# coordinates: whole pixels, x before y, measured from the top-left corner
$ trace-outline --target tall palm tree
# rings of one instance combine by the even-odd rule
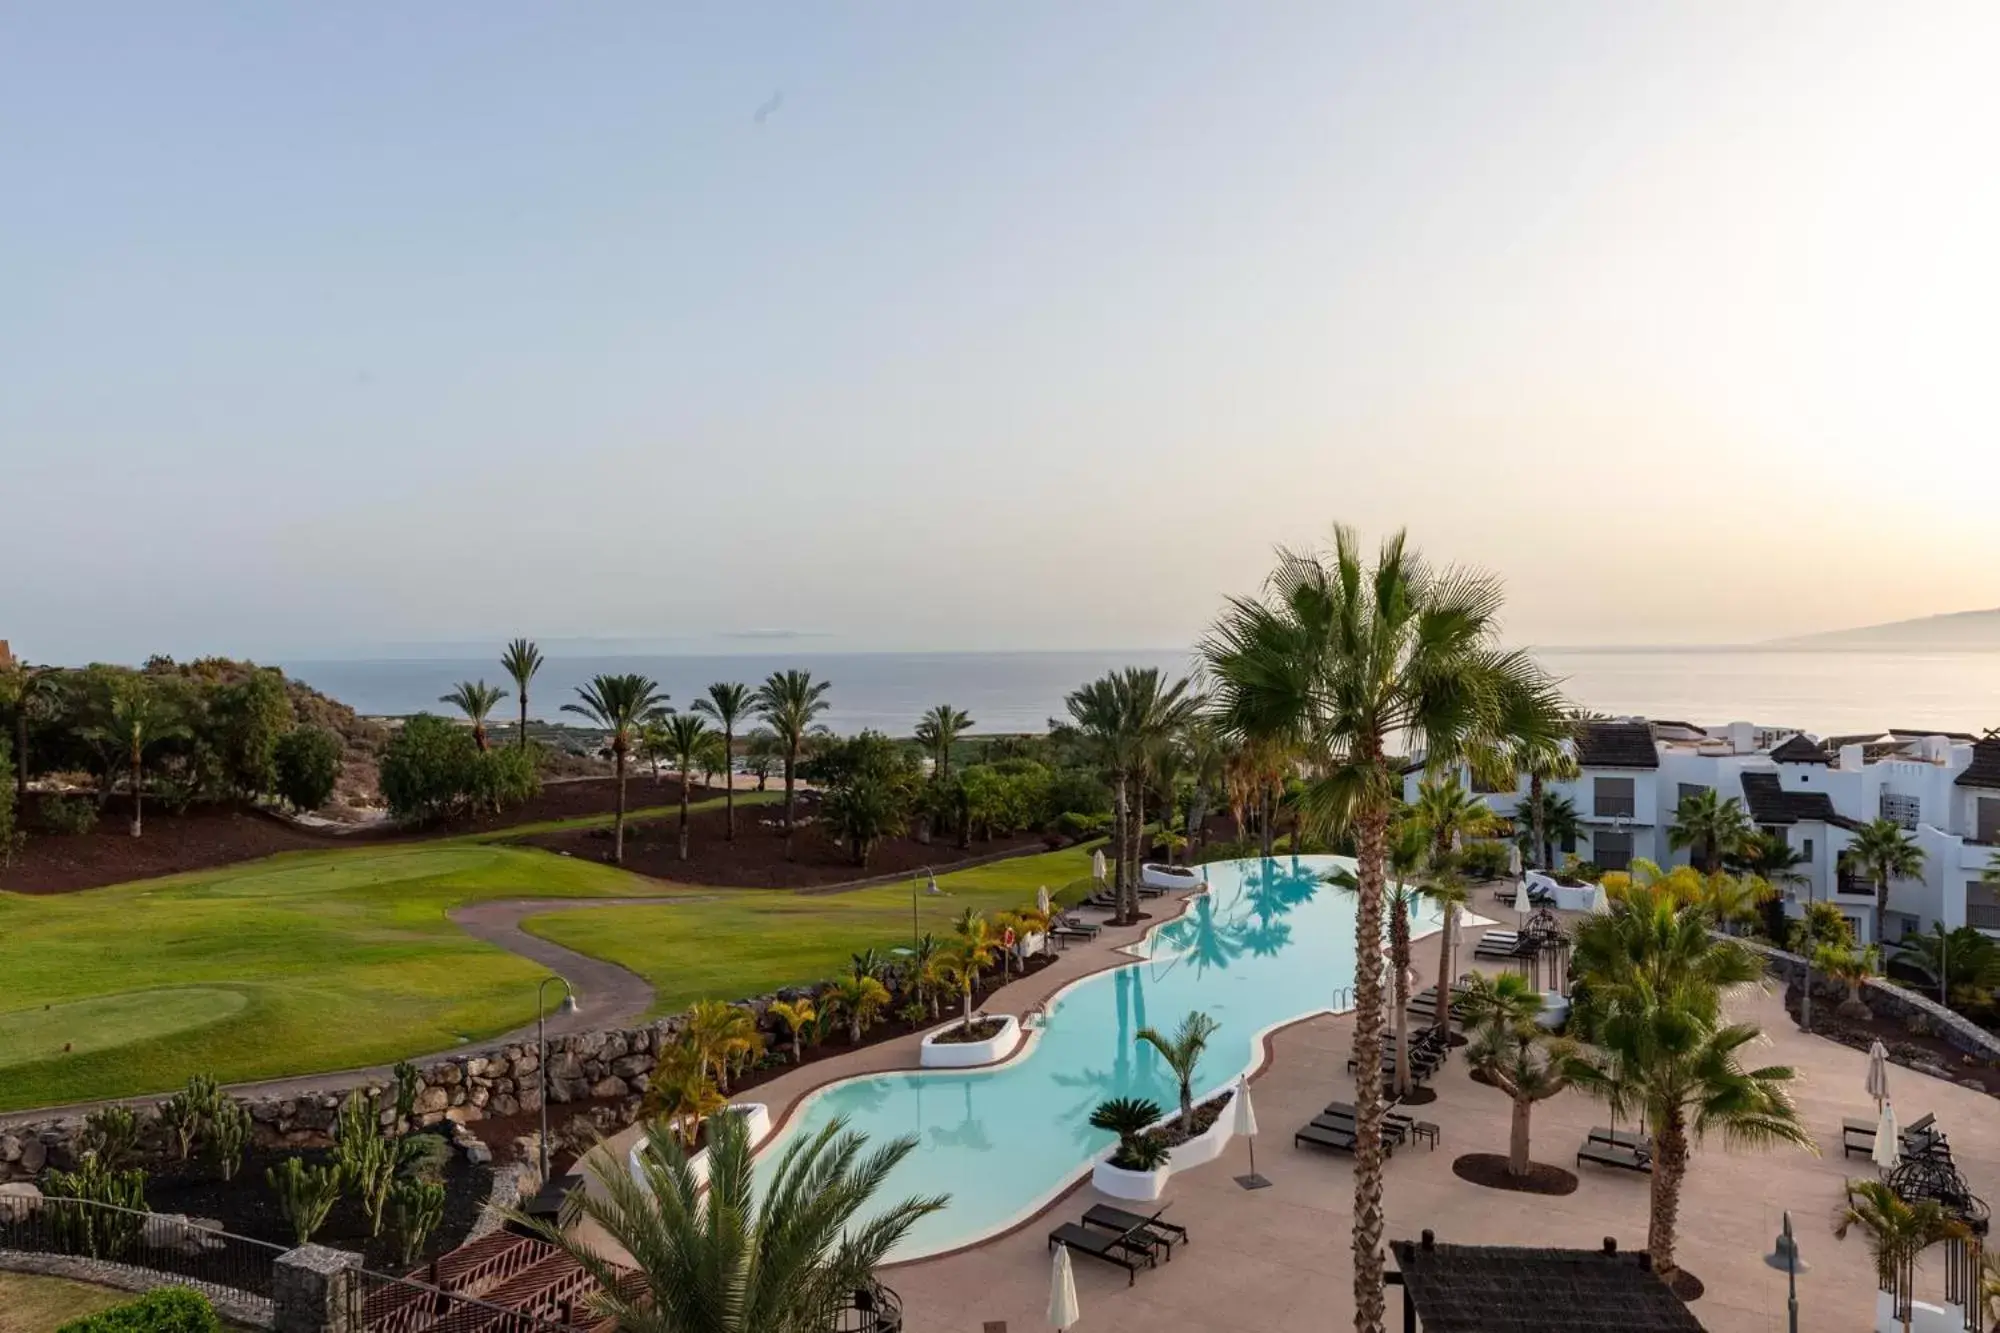
[[[485,727],[486,720],[498,703],[508,696],[506,691],[481,680],[476,682],[461,682],[438,701],[460,709],[472,723],[475,742],[482,752],[488,749],[488,740]]]
[[[1435,872],[1422,887],[1423,894],[1439,906],[1443,919],[1440,935],[1440,952],[1434,1028],[1441,1036],[1449,1034],[1453,1008],[1451,968],[1457,941],[1457,923],[1462,912],[1470,906],[1471,895],[1463,879],[1454,867],[1448,866],[1440,872]]]
[[[23,664],[16,668],[9,692],[15,726],[15,744],[14,757],[17,806],[25,803],[30,772],[29,731],[31,721],[48,716],[55,712],[60,692],[60,679],[57,672],[46,667],[38,668]]]
[[[808,670],[793,669],[771,674],[755,692],[753,700],[761,718],[776,736],[781,747],[785,793],[785,851],[788,859],[792,856],[795,821],[795,788],[797,764],[809,737],[815,730],[815,719],[831,706],[824,701],[831,682],[815,682]]]
[[[1833,1230],[1836,1238],[1844,1240],[1851,1230],[1862,1230],[1874,1267],[1879,1289],[1908,1297],[1913,1273],[1921,1253],[1937,1243],[1967,1239],[1972,1235],[1966,1224],[1949,1215],[1936,1199],[1907,1202],[1882,1180],[1849,1180],[1847,1202],[1839,1213]],[[1900,1302],[1903,1329],[1908,1333],[1912,1326],[1912,1310]]]
[[[735,733],[738,722],[749,716],[752,700],[751,689],[743,683],[717,682],[709,685],[706,697],[697,699],[692,705],[693,711],[713,719],[721,731],[725,760],[722,772],[725,777],[726,841],[735,841],[733,762]]]
[[[913,736],[934,761],[933,780],[942,783],[948,780],[951,749],[960,736],[976,724],[970,715],[947,704],[940,704],[929,710],[917,724]]]
[[[1894,880],[1919,878],[1923,873],[1925,854],[1895,820],[1884,817],[1867,822],[1859,828],[1844,855],[1849,866],[1874,882],[1876,893],[1874,943],[1884,943],[1889,889]]]
[[[507,645],[500,660],[501,664],[514,681],[519,707],[518,745],[526,747],[530,684],[543,665],[543,658],[534,642],[525,638],[515,638]]]
[[[690,712],[671,716],[659,725],[666,752],[680,776],[678,843],[679,860],[686,861],[689,854],[689,821],[690,795],[694,770],[701,763],[704,751],[716,735],[700,717]]]
[[[1552,868],[1554,846],[1559,843],[1574,846],[1582,833],[1582,824],[1574,803],[1560,792],[1543,791],[1538,795],[1532,794],[1516,810],[1517,840],[1529,862],[1545,868]],[[1525,824],[1520,823],[1525,813]]]
[[[1547,821],[1553,805],[1545,799],[1545,783],[1574,781],[1580,776],[1580,769],[1567,734],[1533,735],[1517,739],[1509,748],[1512,766],[1528,778],[1529,788],[1526,805],[1529,859],[1544,870],[1550,867],[1551,833]],[[1569,836],[1573,839],[1576,833],[1575,807],[1565,798],[1557,797],[1569,811]]]
[[[1209,1041],[1221,1025],[1213,1017],[1200,1011],[1190,1011],[1170,1038],[1151,1026],[1140,1027],[1134,1040],[1154,1047],[1177,1080],[1180,1100],[1180,1127],[1183,1133],[1192,1133],[1193,1105],[1193,1083],[1198,1065]]]
[[[1443,908],[1435,1020],[1436,1031],[1449,1033],[1451,1018],[1451,960],[1455,947],[1459,911],[1469,903],[1469,895],[1455,876],[1456,856],[1466,839],[1493,832],[1500,823],[1486,803],[1467,790],[1454,773],[1441,780],[1422,779],[1408,818],[1429,837],[1428,862],[1433,882],[1425,892]]]
[[[1762,1036],[1754,1025],[1725,1023],[1721,998],[1727,989],[1761,979],[1763,963],[1738,942],[1712,935],[1706,910],[1681,903],[1665,888],[1635,884],[1611,915],[1589,917],[1577,927],[1572,967],[1584,984],[1571,1018],[1595,1050],[1570,1068],[1571,1082],[1605,1100],[1617,1114],[1643,1115],[1652,1127],[1654,1146],[1648,1247],[1655,1270],[1668,1280],[1674,1275],[1679,1203],[1692,1145],[1715,1133],[1732,1147],[1765,1148],[1785,1143],[1816,1150],[1786,1091],[1794,1072],[1786,1066],[1745,1068],[1742,1053]]]
[[[1675,850],[1688,849],[1701,870],[1712,873],[1720,868],[1724,858],[1734,856],[1753,829],[1742,801],[1735,797],[1721,798],[1713,787],[1705,787],[1682,798],[1676,808],[1674,821],[1668,828],[1669,846]]]
[[[614,826],[614,863],[621,865],[626,813],[626,786],[627,766],[638,732],[656,708],[665,703],[668,696],[660,692],[656,682],[640,673],[598,674],[586,685],[576,687],[578,702],[563,704],[562,711],[582,715],[607,732],[615,767],[616,799]]]
[[[154,744],[170,739],[185,738],[191,734],[175,708],[149,685],[135,679],[121,686],[112,697],[108,726],[88,729],[94,738],[114,746],[129,764],[133,804],[130,833],[135,839],[142,836],[143,763],[146,751]]]
[[[1119,674],[1119,693],[1134,751],[1133,811],[1129,826],[1133,875],[1129,878],[1133,912],[1136,917],[1140,863],[1143,859],[1146,784],[1160,769],[1162,758],[1182,731],[1193,722],[1201,706],[1200,698],[1188,695],[1189,683],[1186,678],[1166,684],[1157,668],[1127,668]]]
[[[1330,838],[1351,830],[1357,849],[1356,957],[1372,958],[1382,946],[1387,828],[1402,778],[1390,746],[1407,742],[1424,748],[1431,763],[1441,766],[1484,745],[1509,744],[1513,733],[1560,726],[1562,702],[1550,679],[1527,656],[1499,648],[1497,618],[1503,599],[1499,583],[1479,573],[1428,567],[1399,534],[1384,543],[1371,569],[1352,530],[1342,527],[1330,556],[1283,551],[1263,597],[1236,597],[1201,646],[1217,715],[1235,736],[1286,737],[1295,744],[1312,771],[1301,808],[1307,823]],[[1380,970],[1358,967],[1353,1047],[1357,1071],[1353,1285],[1357,1333],[1382,1333],[1385,1314],[1382,1247],[1384,1238],[1381,1049],[1384,1014]]]
[[[1127,924],[1137,919],[1137,869],[1127,861],[1128,827],[1130,820],[1130,784],[1138,761],[1138,739],[1132,730],[1118,676],[1114,672],[1086,684],[1066,696],[1066,707],[1083,751],[1109,778],[1113,791],[1114,894],[1117,902],[1116,923]]]
[[[911,1197],[879,1211],[869,1205],[894,1170],[917,1147],[915,1137],[902,1137],[866,1153],[866,1140],[837,1118],[815,1135],[797,1137],[779,1156],[760,1187],[745,1119],[725,1112],[708,1119],[706,1185],[690,1168],[688,1154],[666,1122],[650,1124],[636,1156],[637,1171],[593,1157],[591,1169],[600,1188],[577,1192],[582,1214],[634,1262],[639,1276],[605,1258],[602,1244],[556,1222],[530,1222],[533,1232],[564,1252],[589,1274],[598,1288],[590,1314],[619,1328],[655,1333],[814,1333],[834,1326],[835,1316],[920,1220],[946,1207],[949,1196]]]

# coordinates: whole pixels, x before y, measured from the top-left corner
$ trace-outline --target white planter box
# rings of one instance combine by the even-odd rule
[[[1101,1192],[1121,1199],[1144,1201],[1157,1199],[1173,1173],[1204,1165],[1219,1158],[1233,1136],[1234,1111],[1232,1107],[1223,1112],[1208,1129],[1195,1138],[1172,1149],[1169,1163],[1153,1172],[1137,1172],[1111,1166],[1110,1160],[1116,1149],[1115,1145],[1105,1150],[1093,1167],[1092,1183]],[[1171,1123],[1180,1116],[1177,1107],[1150,1129]],[[1224,1089],[1196,1103],[1197,1109],[1230,1090]]]
[[[1198,889],[1205,881],[1204,872],[1198,868],[1162,865],[1157,863],[1143,863],[1142,867],[1141,882],[1149,886],[1170,889]]]
[[[965,1068],[991,1064],[1003,1059],[1012,1053],[1021,1040],[1021,1029],[1017,1018],[1011,1015],[1001,1015],[1001,1030],[989,1040],[974,1042],[939,1042],[937,1038],[960,1027],[962,1021],[957,1019],[925,1036],[920,1049],[920,1066],[924,1068]]]
[[[772,1127],[768,1106],[761,1103],[730,1104],[726,1110],[745,1119],[750,1142],[753,1148],[769,1135]],[[642,1189],[647,1188],[647,1178],[641,1162],[641,1156],[647,1141],[643,1133],[628,1153],[628,1169],[633,1179]],[[705,1147],[689,1159],[689,1167],[698,1184],[705,1185],[708,1178],[708,1152]]]

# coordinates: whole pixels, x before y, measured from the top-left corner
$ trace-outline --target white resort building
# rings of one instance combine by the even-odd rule
[[[1577,780],[1544,784],[1574,805],[1583,837],[1556,846],[1604,869],[1622,869],[1638,857],[1666,866],[1687,863],[1687,852],[1670,850],[1668,832],[1681,799],[1708,787],[1742,802],[1753,824],[1784,839],[1804,857],[1808,886],[1787,890],[1788,911],[1797,916],[1807,901],[1833,902],[1853,921],[1859,941],[1874,941],[1874,886],[1843,874],[1839,859],[1859,823],[1886,816],[1910,831],[1924,854],[1923,878],[1890,885],[1886,934],[1890,940],[1943,923],[1949,929],[1970,925],[2000,939],[2000,886],[1981,882],[1982,873],[2000,852],[2000,739],[1897,728],[1878,734],[1815,738],[1795,730],[1737,722],[1713,730],[1678,721],[1626,718],[1584,723],[1573,747],[1580,771]],[[1528,790],[1525,778],[1517,791],[1483,793],[1495,813],[1511,817]],[[1419,762],[1405,774],[1405,798],[1413,799],[1424,770]]]

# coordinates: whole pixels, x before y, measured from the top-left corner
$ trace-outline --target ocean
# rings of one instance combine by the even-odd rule
[[[1736,720],[1798,727],[1820,734],[1927,727],[1976,733],[2000,724],[2000,653],[1742,648],[1550,648],[1536,653],[1577,704],[1600,711],[1715,724]],[[904,736],[931,706],[947,702],[972,714],[979,732],[1036,732],[1064,713],[1063,698],[1077,686],[1113,668],[1134,664],[1182,674],[1190,670],[1190,653],[1108,650],[1091,652],[786,654],[550,658],[530,694],[531,715],[549,721],[565,720],[559,706],[574,697],[574,687],[601,671],[640,671],[661,682],[676,707],[685,707],[712,681],[758,682],[774,670],[800,666],[832,684],[825,723],[844,733],[868,727]],[[482,678],[512,688],[496,659],[467,659],[292,662],[287,672],[367,715],[449,711],[437,698],[458,681]],[[499,711],[503,718],[515,712],[511,699]]]

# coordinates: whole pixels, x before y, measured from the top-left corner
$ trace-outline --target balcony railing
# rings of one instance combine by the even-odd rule
[[[1967,924],[1980,931],[2000,931],[2000,906],[1992,906],[1976,904],[1967,904]]]
[[[1636,803],[1633,798],[1599,797],[1593,802],[1593,815],[1602,819],[1615,818],[1633,819],[1636,814]]]

